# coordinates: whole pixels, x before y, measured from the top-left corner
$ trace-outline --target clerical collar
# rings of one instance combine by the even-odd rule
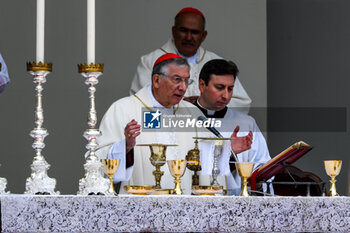
[[[154,96],[152,92],[152,85],[149,85],[148,88],[148,92],[151,98],[152,103],[153,107],[158,108],[162,108],[162,113],[166,114],[167,115],[172,115],[174,112],[174,107],[166,108],[157,101]]]
[[[183,55],[178,51],[176,47],[175,46],[175,50],[177,54],[186,59],[189,64],[198,64],[198,49],[197,51],[193,56],[189,57],[187,57]]]
[[[198,98],[195,103],[195,104],[203,113],[206,117],[211,118],[224,118],[224,117],[226,113],[228,108],[226,106],[222,109],[218,111],[213,110],[209,110],[200,105],[199,100],[198,102],[199,98]]]

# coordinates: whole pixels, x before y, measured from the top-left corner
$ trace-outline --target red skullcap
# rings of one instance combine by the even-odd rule
[[[204,20],[205,18],[202,12],[195,8],[189,7],[185,7],[187,8],[184,8],[177,13],[176,16],[177,17],[178,15],[182,15],[180,14],[191,12],[189,13],[194,13],[203,17]]]
[[[153,67],[157,65],[157,64],[166,60],[172,59],[175,58],[182,58],[182,57],[176,54],[172,53],[167,53],[163,55],[158,58],[155,62],[153,66]]]

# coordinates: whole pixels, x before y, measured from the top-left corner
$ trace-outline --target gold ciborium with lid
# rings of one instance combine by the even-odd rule
[[[149,147],[151,152],[150,159],[151,164],[156,168],[153,172],[153,174],[155,178],[155,189],[161,189],[161,184],[160,186],[161,178],[164,174],[165,173],[159,169],[166,163],[166,151],[167,147],[172,146],[176,146],[178,145],[170,144],[139,144],[136,146],[147,146]]]
[[[198,141],[196,138],[195,142],[195,146],[194,149],[189,150],[186,156],[187,164],[187,168],[195,172],[194,173],[192,176],[192,186],[196,186],[199,185],[199,175],[196,173],[201,170],[200,156],[200,152],[198,148]]]

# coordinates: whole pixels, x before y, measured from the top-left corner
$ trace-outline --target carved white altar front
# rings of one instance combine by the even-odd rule
[[[204,196],[139,196],[121,195],[117,197],[95,196],[48,196],[16,195],[0,195],[1,205],[1,220],[3,232],[136,232],[140,231],[165,232],[350,232],[350,197],[252,197]]]

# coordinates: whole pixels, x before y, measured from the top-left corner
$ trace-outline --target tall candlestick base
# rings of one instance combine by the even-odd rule
[[[10,193],[9,191],[7,192],[5,191],[7,183],[7,182],[6,178],[4,178],[0,177],[0,194],[3,194]]]
[[[97,121],[97,114],[95,108],[95,96],[94,94],[96,90],[95,85],[99,84],[98,83],[98,77],[102,74],[103,70],[103,64],[95,64],[91,63],[90,65],[84,64],[78,65],[78,70],[81,75],[85,77],[85,84],[89,86],[88,90],[90,95],[89,96],[89,105],[88,124],[89,128],[85,131],[83,135],[88,141],[86,148],[88,149],[88,153],[85,165],[84,163],[85,174],[84,178],[80,179],[79,184],[79,191],[76,193],[79,195],[89,195],[93,194],[98,195],[114,195],[114,193],[109,190],[110,184],[110,179],[104,178],[103,173],[104,167],[103,163],[99,160],[95,154],[96,149],[98,148],[97,137],[101,136],[101,132],[95,128]]]
[[[8,192],[5,191],[7,183],[7,182],[6,178],[4,178],[0,177],[0,194],[10,193]],[[1,163],[0,165],[1,167]]]
[[[33,77],[33,81],[36,85],[36,98],[35,119],[35,123],[36,127],[30,132],[30,136],[34,139],[32,146],[36,154],[31,165],[31,169],[32,171],[30,177],[27,178],[26,183],[25,194],[59,194],[59,192],[55,191],[56,183],[56,179],[48,177],[47,172],[50,166],[46,161],[44,157],[41,153],[45,146],[44,141],[45,137],[49,135],[47,130],[42,127],[44,121],[44,117],[42,103],[42,94],[43,88],[42,84],[46,82],[46,77],[52,70],[52,63],[45,63],[39,62],[37,65],[34,61],[33,63],[27,63],[27,70]]]

